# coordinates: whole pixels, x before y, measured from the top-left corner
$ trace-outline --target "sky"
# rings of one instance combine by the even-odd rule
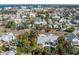
[[[78,0],[0,0],[0,4],[79,4]]]

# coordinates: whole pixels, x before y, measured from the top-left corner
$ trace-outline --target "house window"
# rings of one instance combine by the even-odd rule
[[[73,44],[78,44],[77,40],[76,42],[73,42]]]

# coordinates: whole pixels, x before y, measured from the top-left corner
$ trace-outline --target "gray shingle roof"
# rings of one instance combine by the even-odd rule
[[[75,38],[79,39],[79,38],[76,34],[72,33],[70,33],[67,35],[67,39],[72,40]]]

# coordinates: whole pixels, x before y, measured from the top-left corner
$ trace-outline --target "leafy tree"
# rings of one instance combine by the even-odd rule
[[[79,34],[76,35],[79,37]]]
[[[17,26],[17,29],[20,30],[28,28],[27,24],[28,26],[28,24],[24,22],[23,22],[18,25],[20,26]]]
[[[42,54],[45,55],[51,54],[51,50],[50,47],[44,47],[43,50]]]
[[[31,30],[30,37],[31,42],[31,46],[35,47],[36,45],[37,47],[37,35],[38,37],[37,30],[35,33],[35,30]]]
[[[8,43],[2,40],[1,41],[2,45],[0,47],[0,52],[4,51],[2,52],[4,52],[9,50],[9,46]]]
[[[66,42],[64,37],[59,37],[58,40],[57,46],[56,47],[58,55],[59,54],[65,54],[64,47],[64,46]]]
[[[69,29],[68,27],[66,31],[68,32],[72,32],[76,29],[74,27],[70,27]]]
[[[35,48],[36,50],[37,44],[37,32],[36,34],[35,30],[31,30],[30,34],[29,32],[28,34],[27,32],[18,36],[17,45],[17,54],[21,54],[19,53],[23,54],[26,54],[31,53]]]
[[[1,48],[0,46],[0,52],[5,51],[6,51],[6,49],[3,45]]]
[[[26,33],[18,36],[19,44],[17,47],[17,54],[21,53],[25,53],[23,54],[28,53],[27,50],[28,46],[29,47],[28,34],[29,33]]]
[[[16,28],[16,23],[13,21],[8,21],[5,27],[8,28]]]
[[[49,18],[49,14],[47,12],[46,15],[44,19],[46,20],[47,24],[49,24],[49,21],[48,23],[49,20],[48,21]]]
[[[74,54],[75,50],[74,48],[76,47],[72,46],[70,41],[64,39],[66,38],[62,37],[59,37],[58,40],[57,47],[56,45],[57,53],[57,54],[61,54],[59,55],[66,54]]]
[[[16,40],[16,39],[9,42],[11,46],[15,46],[16,44]]]
[[[32,51],[32,54],[35,55],[42,55],[43,49],[43,48],[38,47]]]

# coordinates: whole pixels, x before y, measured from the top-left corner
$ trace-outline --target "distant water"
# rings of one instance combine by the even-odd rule
[[[9,7],[16,7],[25,6],[29,6],[27,7],[31,6],[35,6],[36,7],[41,6],[45,7],[43,6],[54,7],[79,7],[79,4],[73,5],[75,4],[0,4],[0,8]]]

